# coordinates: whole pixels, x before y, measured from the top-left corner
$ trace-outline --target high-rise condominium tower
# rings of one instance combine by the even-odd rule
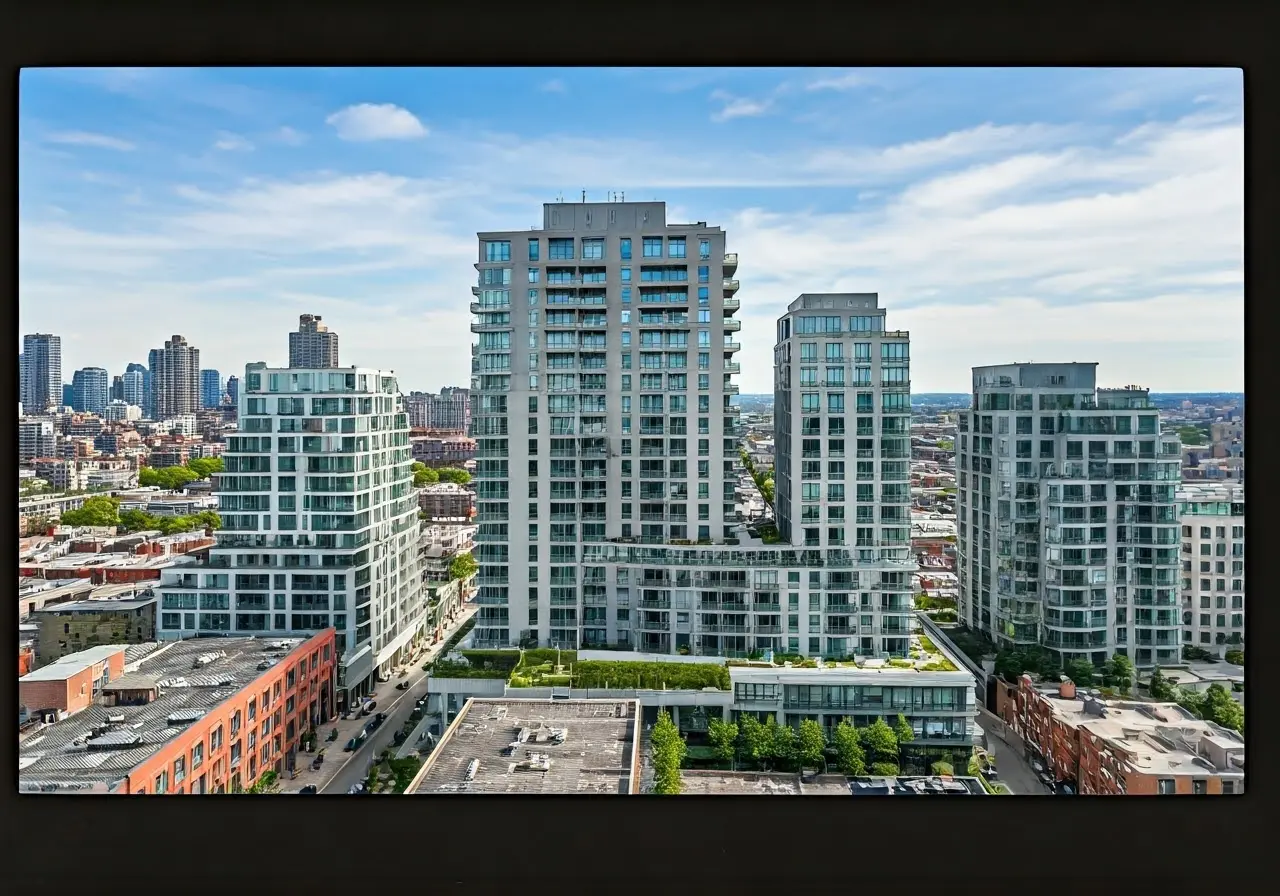
[[[199,350],[189,345],[182,335],[175,335],[160,349],[155,349],[150,352],[148,365],[151,373],[152,416],[156,419],[161,420],[184,414],[194,414],[200,407],[200,381]]]
[[[319,315],[301,314],[299,320],[299,330],[289,333],[289,367],[294,368],[337,368],[339,363],[338,334],[329,330]]]
[[[1184,483],[1178,494],[1183,555],[1182,600],[1183,643],[1223,656],[1232,649],[1243,649],[1245,620],[1245,500],[1244,487],[1241,483],[1222,482],[1218,483]]]
[[[1143,388],[1097,389],[1095,363],[1057,364],[1015,364],[973,368],[973,408],[960,413],[957,451],[960,614],[963,621],[1004,645],[1042,645],[1066,660],[1081,658],[1100,664],[1116,652],[1127,654],[1139,668],[1178,662],[1182,637],[1179,604],[1180,564],[1177,498],[1182,452],[1177,435],[1161,433],[1159,413]]]
[[[144,416],[150,419],[154,419],[154,409],[152,408],[151,377],[149,370],[143,364],[129,363],[122,377],[123,400],[142,409]]]
[[[239,433],[229,438],[216,488],[223,525],[206,567],[176,566],[161,585],[161,639],[228,632],[261,633],[264,637],[309,634],[331,625],[338,631],[340,701],[347,707],[373,687],[374,676],[401,662],[413,640],[424,634],[427,617],[419,559],[418,503],[413,487],[407,420],[391,373],[367,369],[272,369],[257,363],[247,365],[239,412]]]
[[[214,369],[204,369],[200,371],[201,389],[201,408],[215,408],[219,406],[223,392],[223,383],[219,371]]]
[[[42,414],[51,406],[61,406],[63,389],[62,372],[61,341],[59,336],[48,334],[30,334],[23,337],[23,357],[25,372],[22,402],[26,414]]]
[[[72,407],[77,411],[102,415],[105,411],[109,396],[108,373],[104,368],[90,367],[78,370],[74,373],[72,385],[73,393]]]

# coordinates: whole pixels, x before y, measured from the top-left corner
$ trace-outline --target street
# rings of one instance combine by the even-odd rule
[[[296,777],[285,782],[282,792],[295,794],[304,786],[315,785],[322,794],[346,794],[352,786],[366,778],[370,765],[383,750],[391,746],[394,735],[404,724],[413,710],[416,701],[426,695],[426,675],[422,667],[437,656],[451,637],[476,612],[473,606],[465,606],[455,623],[446,630],[440,643],[431,646],[410,668],[405,677],[378,684],[375,698],[377,705],[375,713],[365,717],[354,716],[346,720],[339,719],[324,725],[320,731],[320,746],[325,748],[324,761],[317,772],[309,767],[314,754],[302,753],[298,759],[300,769]],[[386,719],[373,735],[354,753],[344,752],[343,748],[350,739],[361,731],[377,712],[386,713]],[[328,742],[324,740],[335,727],[339,732],[338,740]],[[397,690],[395,686],[407,682],[411,685],[408,690]]]
[[[997,737],[991,735],[987,740],[990,752],[994,755],[999,778],[1015,795],[1047,795],[1051,792],[1041,782],[1026,760],[1013,749]]]

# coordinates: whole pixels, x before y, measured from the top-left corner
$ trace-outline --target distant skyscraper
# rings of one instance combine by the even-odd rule
[[[108,374],[105,369],[97,367],[79,369],[74,373],[72,385],[72,397],[71,406],[77,411],[102,415],[105,411],[108,400]]]
[[[22,397],[25,412],[29,414],[39,414],[62,401],[61,338],[51,334],[31,334],[23,336],[23,357],[26,374],[24,393]]]
[[[26,392],[26,368],[25,355],[21,353],[19,355],[19,402],[22,402]]]
[[[406,396],[406,407],[411,427],[416,428],[463,433],[467,431],[470,420],[470,390],[462,387],[444,387],[438,395],[429,393],[414,392]]]
[[[109,392],[109,396],[110,400],[124,400],[124,392],[123,377],[118,375],[113,377]]]
[[[304,314],[300,316],[299,330],[289,334],[289,367],[294,368],[337,368],[339,364],[338,335],[330,330],[322,323],[320,315]]]
[[[240,379],[233,375],[227,378],[226,387],[226,393],[229,398],[232,407],[238,407],[239,389]]]
[[[205,369],[200,371],[201,383],[201,407],[206,408],[215,408],[219,406],[223,392],[223,384],[219,371],[215,369]]]
[[[63,384],[61,388],[61,399],[60,406],[73,406],[74,398],[74,386],[71,384]]]
[[[150,396],[150,375],[145,365],[130,363],[122,377],[123,400],[130,404],[140,407],[147,418],[152,419],[152,412]]]
[[[150,351],[148,365],[152,375],[151,394],[153,405],[152,414],[155,420],[163,420],[182,414],[193,414],[200,408],[199,350],[189,345],[183,336],[175,335],[161,348]]]

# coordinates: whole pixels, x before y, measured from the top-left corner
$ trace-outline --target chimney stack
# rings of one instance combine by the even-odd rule
[[[1060,679],[1060,687],[1059,694],[1062,699],[1074,699],[1076,696],[1076,684],[1070,679],[1064,676]]]

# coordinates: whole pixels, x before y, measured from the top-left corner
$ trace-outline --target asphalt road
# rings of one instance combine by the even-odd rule
[[[321,794],[346,794],[353,785],[366,779],[371,765],[383,750],[393,746],[392,742],[395,734],[404,724],[413,710],[416,701],[426,695],[426,675],[421,666],[435,657],[453,632],[475,612],[470,607],[459,618],[456,624],[447,632],[444,640],[416,662],[405,677],[379,684],[376,691],[376,712],[386,713],[386,720],[359,750],[352,753],[342,752],[345,740],[328,746],[325,759],[344,764],[320,790]],[[404,682],[410,683],[410,689],[403,691],[396,690],[394,686]],[[372,714],[365,721],[372,720]]]

